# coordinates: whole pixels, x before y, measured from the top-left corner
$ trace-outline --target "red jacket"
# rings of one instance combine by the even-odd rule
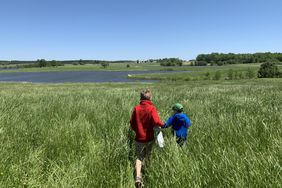
[[[149,100],[141,100],[140,104],[135,106],[132,113],[130,121],[131,128],[134,130],[135,134],[135,140],[139,142],[148,142],[154,140],[154,129],[153,131],[154,126],[163,126],[163,122],[160,119],[157,112],[156,108],[153,103]]]

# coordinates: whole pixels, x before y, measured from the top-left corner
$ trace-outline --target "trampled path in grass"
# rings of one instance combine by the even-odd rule
[[[178,102],[182,103],[192,123],[189,133],[188,144],[185,148],[178,148],[173,139],[169,130],[164,130],[166,144],[164,149],[155,148],[150,162],[145,168],[144,179],[145,187],[281,187],[282,129],[282,79],[256,79],[254,80],[216,81],[172,82],[148,84],[36,84],[0,83],[0,187],[133,187],[133,147],[132,142],[133,134],[129,127],[129,120],[132,108],[139,102],[139,92],[144,88],[150,88],[153,93],[153,101],[157,108],[162,119],[166,120],[171,112],[170,108],[173,103]]]

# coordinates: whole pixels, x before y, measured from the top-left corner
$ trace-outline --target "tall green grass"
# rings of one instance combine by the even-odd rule
[[[169,130],[164,130],[166,146],[162,149],[155,147],[151,157],[150,163],[146,165],[144,173],[144,182],[147,187],[281,187],[282,145],[282,80],[269,79],[267,80],[255,80],[242,82],[236,81],[201,82],[154,84],[61,84],[57,85],[31,84],[0,84],[0,187],[133,187],[134,183],[133,174],[134,149],[132,142],[133,134],[129,127],[129,121],[131,110],[139,101],[139,91],[144,88],[151,88],[153,92],[153,100],[163,121],[169,117],[171,104],[178,102],[182,103],[192,122],[187,146],[183,148],[178,148]]]

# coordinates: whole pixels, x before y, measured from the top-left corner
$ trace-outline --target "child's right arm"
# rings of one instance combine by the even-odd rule
[[[174,116],[171,116],[166,122],[162,128],[167,128],[172,125],[173,120]]]

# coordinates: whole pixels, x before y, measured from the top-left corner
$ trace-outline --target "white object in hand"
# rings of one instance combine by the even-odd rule
[[[157,135],[157,142],[159,147],[162,148],[164,147],[164,140],[163,135],[161,131],[159,131],[159,133]]]

